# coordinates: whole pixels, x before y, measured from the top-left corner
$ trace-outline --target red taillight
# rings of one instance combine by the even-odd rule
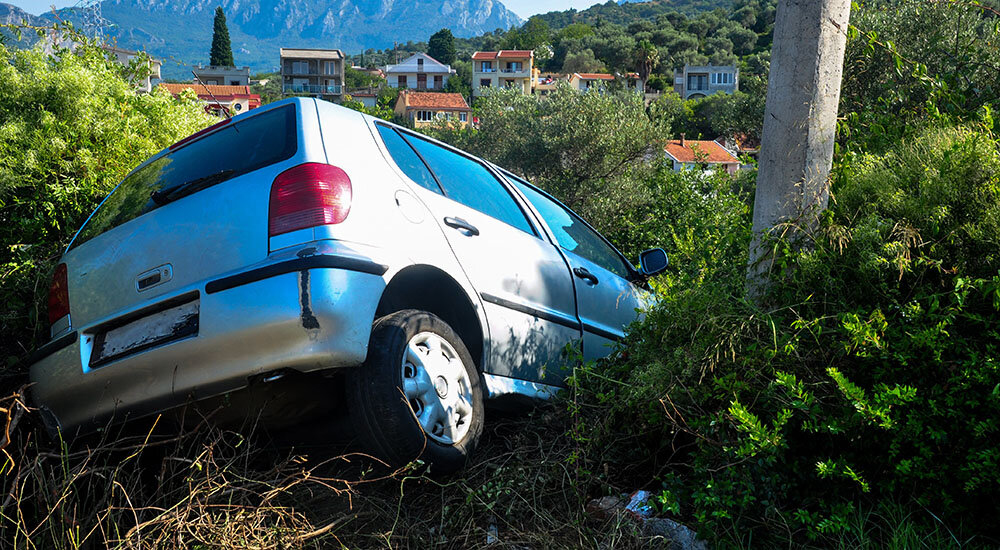
[[[169,146],[169,150],[173,151],[190,142],[197,139],[202,136],[230,123],[231,119],[226,119],[217,123],[216,123],[193,134]]]
[[[349,214],[352,198],[352,187],[349,177],[342,169],[328,164],[306,163],[291,168],[281,173],[272,183],[269,205],[269,237],[301,229],[327,224],[335,224],[343,222]]]
[[[66,316],[70,313],[67,279],[67,267],[65,263],[57,265],[51,282],[48,300],[48,313],[49,323],[52,324]]]

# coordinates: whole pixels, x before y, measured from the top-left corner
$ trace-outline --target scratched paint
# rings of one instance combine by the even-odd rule
[[[311,305],[310,285],[309,280],[310,275],[308,270],[299,271],[301,322],[304,329],[311,330],[317,330],[321,328],[319,323],[312,310]]]

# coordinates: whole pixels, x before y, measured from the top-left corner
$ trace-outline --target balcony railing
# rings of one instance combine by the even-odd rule
[[[497,72],[497,69],[491,68],[481,68],[478,70],[474,72],[485,73],[492,73]]]
[[[294,84],[290,85],[286,84],[283,88],[283,93],[306,93],[329,94],[337,95],[342,93],[342,86],[338,85],[314,85]]]

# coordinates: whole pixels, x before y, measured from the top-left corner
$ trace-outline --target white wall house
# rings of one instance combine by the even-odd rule
[[[427,90],[442,90],[445,86],[449,77],[455,74],[456,70],[447,65],[441,63],[424,53],[417,53],[397,64],[385,66],[384,71],[389,86],[406,89]]]
[[[250,69],[248,66],[240,67],[231,66],[199,65],[191,70],[196,76],[193,82],[208,85],[223,85],[246,86],[250,84]]]
[[[739,69],[735,66],[693,66],[685,65],[683,69],[675,72],[674,89],[683,100],[704,97],[720,92],[731,94],[739,89]]]

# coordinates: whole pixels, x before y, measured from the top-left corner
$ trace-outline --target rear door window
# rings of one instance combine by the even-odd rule
[[[183,145],[130,174],[111,193],[79,232],[72,246],[76,246],[98,235],[168,203],[227,180],[291,158],[297,150],[297,141],[294,105],[287,105],[228,125],[206,136]]]
[[[499,180],[494,177],[481,163],[423,139],[407,134],[407,139],[437,178],[447,197],[462,204],[508,224],[529,234],[537,235],[514,199]]]

